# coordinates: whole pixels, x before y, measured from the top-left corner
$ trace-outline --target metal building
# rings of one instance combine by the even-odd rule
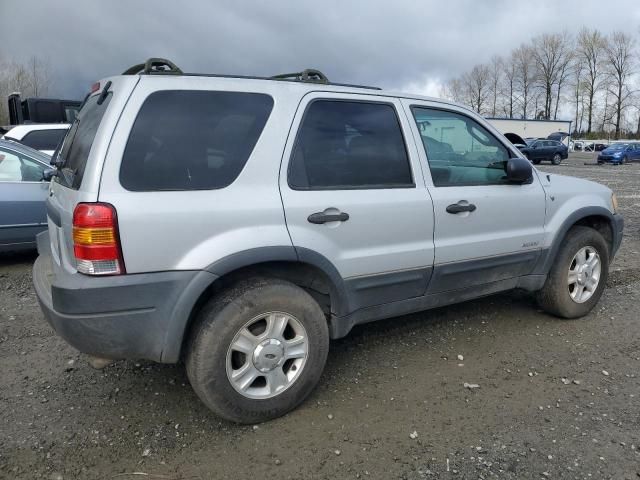
[[[510,133],[514,133],[523,138],[546,138],[555,133],[562,133],[565,135],[561,135],[563,143],[568,144],[568,136],[571,131],[572,120],[547,120],[519,119],[487,118],[488,121],[503,134]]]

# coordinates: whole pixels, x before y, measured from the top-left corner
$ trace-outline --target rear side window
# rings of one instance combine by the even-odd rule
[[[123,187],[131,191],[195,190],[219,189],[228,186],[237,178],[251,154],[272,110],[273,100],[269,95],[253,93],[204,91],[159,91],[150,95],[143,104],[133,125],[123,156],[120,171],[120,181]]]
[[[99,94],[89,97],[79,113],[63,143],[57,162],[61,173],[56,180],[63,185],[71,188],[78,189],[81,183],[90,151],[94,141],[96,133],[112,97],[112,93],[109,93],[102,103],[98,104]]]
[[[21,143],[37,150],[55,150],[64,137],[67,131],[66,127],[65,129],[55,129],[37,130],[29,132],[22,138]]]
[[[318,100],[311,103],[304,115],[296,140],[289,167],[289,185],[295,189],[362,189],[414,187],[411,170],[400,125],[394,107],[390,104],[347,101]]]

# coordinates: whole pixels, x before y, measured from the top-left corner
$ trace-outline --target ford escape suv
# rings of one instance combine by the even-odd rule
[[[330,339],[346,336],[354,325],[459,302],[515,288],[535,292],[543,310],[562,318],[584,317],[599,300],[607,279],[609,265],[621,242],[623,222],[610,189],[589,181],[538,172],[498,131],[471,110],[442,100],[390,93],[375,88],[332,84],[317,70],[266,78],[185,74],[168,60],[152,59],[121,74],[95,83],[54,160],[57,170],[47,198],[48,230],[38,237],[39,256],[34,265],[34,285],[44,314],[56,332],[78,350],[103,359],[147,359],[171,364],[184,359],[189,380],[202,401],[219,415],[236,422],[260,422],[279,416],[301,404],[318,382],[327,357]]]

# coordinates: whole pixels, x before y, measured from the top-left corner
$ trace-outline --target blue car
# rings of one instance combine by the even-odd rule
[[[17,142],[0,139],[0,252],[35,248],[35,238],[38,233],[47,229],[46,199],[48,194],[49,181],[54,170],[49,164],[50,160],[49,156]]]
[[[615,143],[600,152],[597,158],[598,164],[608,163],[617,164],[622,164],[634,161],[640,161],[640,143]]]

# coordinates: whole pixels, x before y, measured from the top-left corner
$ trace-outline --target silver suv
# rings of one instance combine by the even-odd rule
[[[191,384],[204,403],[222,417],[238,422],[258,422],[277,417],[299,405],[318,383],[332,339],[346,336],[354,325],[459,302],[515,288],[535,292],[544,311],[563,318],[584,317],[598,301],[606,284],[609,265],[621,242],[623,223],[611,190],[593,182],[538,172],[503,136],[475,112],[445,101],[365,87],[333,84],[317,70],[268,78],[185,74],[167,60],[152,59],[120,75],[96,82],[54,160],[58,168],[47,199],[48,231],[38,237],[39,256],[34,267],[34,284],[44,314],[57,333],[82,352],[104,359],[142,358],[171,364],[184,359]]]

